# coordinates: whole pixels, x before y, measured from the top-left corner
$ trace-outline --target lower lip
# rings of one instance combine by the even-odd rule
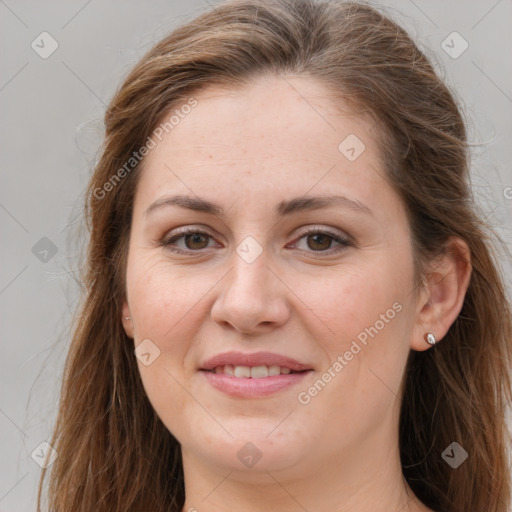
[[[300,382],[311,371],[306,371],[298,373],[283,374],[279,375],[260,378],[240,378],[224,374],[218,374],[213,372],[202,370],[201,372],[213,387],[231,396],[242,397],[260,397],[267,396],[288,388]]]

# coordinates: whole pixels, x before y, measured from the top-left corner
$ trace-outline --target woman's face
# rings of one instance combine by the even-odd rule
[[[372,123],[358,114],[340,110],[320,84],[306,77],[262,78],[249,87],[228,91],[214,86],[195,95],[196,107],[181,109],[178,123],[162,137],[145,158],[134,204],[126,279],[127,299],[123,307],[124,327],[137,348],[138,365],[145,390],[158,416],[181,444],[184,458],[231,471],[283,471],[291,475],[320,468],[329,460],[343,460],[349,469],[358,458],[396,449],[399,406],[399,391],[416,321],[412,247],[405,210],[397,194],[385,180]]]

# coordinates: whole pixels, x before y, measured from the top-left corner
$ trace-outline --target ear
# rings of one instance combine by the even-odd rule
[[[438,343],[444,337],[462,309],[465,295],[469,285],[472,268],[470,251],[466,243],[458,237],[451,237],[447,243],[443,254],[430,263],[423,288],[418,295],[416,317],[411,344],[413,350],[422,351],[430,348],[425,337],[427,333],[433,333]]]
[[[132,322],[130,310],[125,298],[122,305],[122,323],[125,331],[128,337],[133,339],[134,337],[133,320]]]

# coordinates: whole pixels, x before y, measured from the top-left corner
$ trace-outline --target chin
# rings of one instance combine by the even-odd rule
[[[200,445],[195,440],[193,450],[197,456],[208,461],[208,465],[222,468],[226,471],[239,472],[243,474],[252,474],[293,470],[297,466],[304,463],[306,452],[303,439],[291,437],[287,432],[282,432],[278,435],[275,431],[269,434],[276,425],[274,424],[269,430],[267,421],[264,429],[257,430],[254,425],[247,429],[247,418],[245,428],[240,424],[236,428],[228,429],[233,437],[228,436],[225,432],[220,438],[210,437],[206,442],[203,436]],[[182,443],[183,448],[188,444]]]

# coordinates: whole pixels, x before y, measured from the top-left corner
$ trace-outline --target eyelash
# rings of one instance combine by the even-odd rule
[[[322,228],[315,227],[302,230],[298,233],[299,237],[297,241],[307,236],[311,236],[317,234],[326,235],[333,240],[340,244],[337,249],[333,250],[332,248],[325,251],[315,251],[311,250],[306,252],[317,254],[328,254],[339,253],[347,247],[355,245],[348,237],[344,238],[338,234],[333,233]],[[187,235],[194,234],[204,235],[211,238],[214,237],[207,232],[194,227],[185,227],[180,229],[172,236],[162,240],[158,244],[175,253],[187,255],[195,253],[200,253],[204,251],[204,249],[196,250],[184,250],[171,246],[173,243]]]

